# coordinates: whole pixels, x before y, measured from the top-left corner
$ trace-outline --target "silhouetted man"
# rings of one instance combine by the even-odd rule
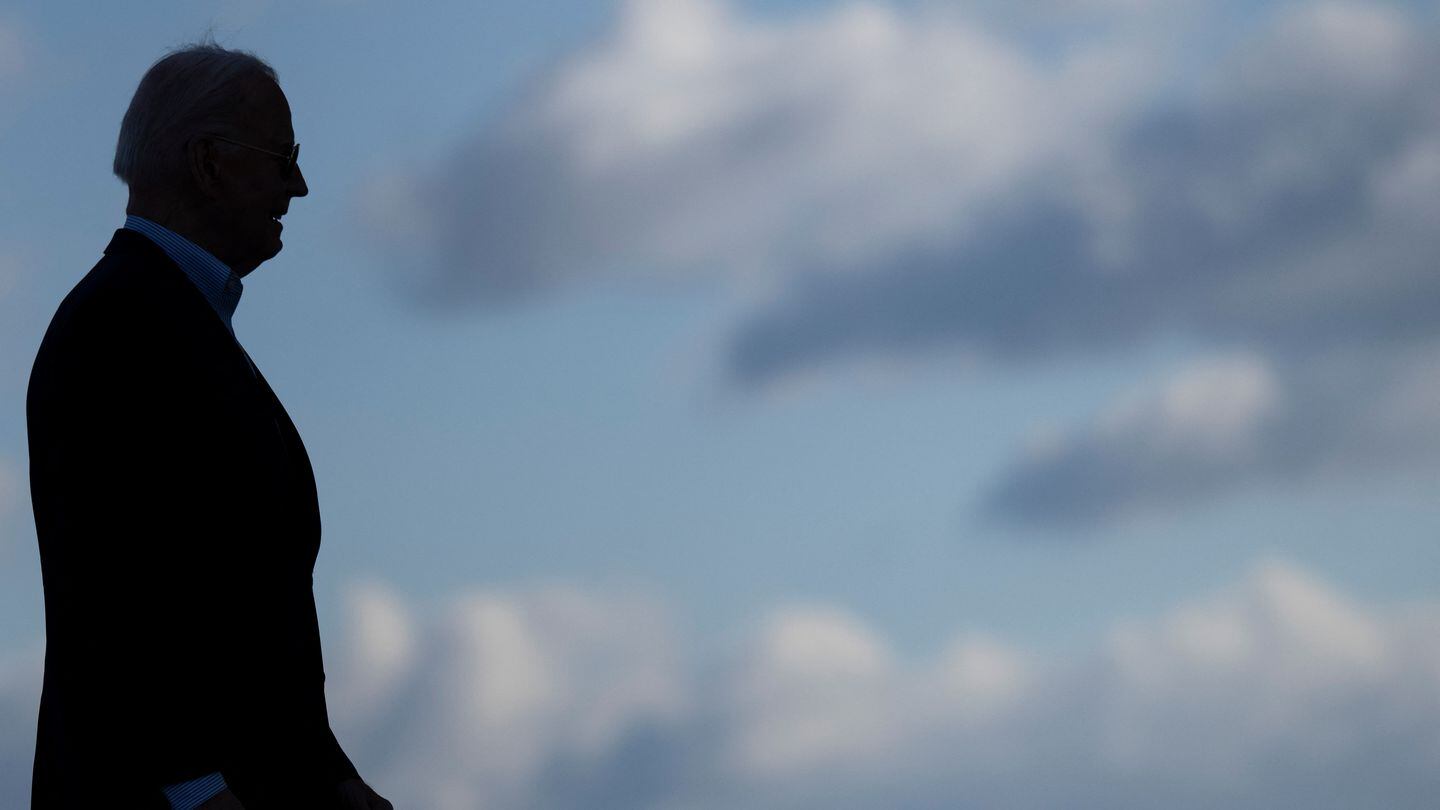
[[[37,355],[27,400],[32,492],[45,590],[47,649],[32,790],[33,808],[391,808],[359,776],[329,728],[311,576],[321,537],[313,470],[290,418],[235,338],[231,323],[245,276],[281,250],[282,217],[293,198],[307,195],[288,105],[271,68],[255,56],[204,43],[168,54],[145,74],[123,119],[113,170],[129,187],[127,218],[96,265],[60,304]]]

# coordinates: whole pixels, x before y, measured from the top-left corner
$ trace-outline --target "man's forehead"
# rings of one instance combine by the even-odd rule
[[[278,84],[268,78],[258,77],[244,87],[237,101],[242,111],[242,120],[260,136],[278,145],[293,144],[294,136],[288,102]]]
[[[293,129],[287,120],[282,127],[270,129],[266,134],[278,145],[289,145],[293,143],[295,139]]]

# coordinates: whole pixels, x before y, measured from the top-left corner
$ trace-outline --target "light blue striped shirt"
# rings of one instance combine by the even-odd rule
[[[234,338],[232,319],[243,291],[241,280],[230,268],[210,253],[189,240],[162,226],[140,216],[128,215],[124,225],[125,229],[136,231],[151,239],[175,262],[211,305]],[[163,787],[163,791],[173,810],[193,810],[228,787],[221,773],[215,772],[189,781]]]
[[[194,780],[164,787],[163,792],[174,810],[194,810],[228,787],[221,773],[215,772]]]

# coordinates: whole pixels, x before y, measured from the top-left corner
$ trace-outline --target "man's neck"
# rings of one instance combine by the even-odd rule
[[[194,216],[194,208],[180,200],[136,197],[132,195],[127,205],[126,214],[141,217],[165,228],[192,242],[233,267],[218,248],[223,243],[216,236],[215,229],[206,222]],[[243,276],[247,274],[235,267],[236,275]]]

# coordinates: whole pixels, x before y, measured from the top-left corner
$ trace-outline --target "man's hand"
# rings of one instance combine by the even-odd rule
[[[378,794],[359,778],[351,778],[337,784],[336,789],[339,799],[339,806],[345,810],[393,810],[393,805]]]
[[[196,810],[244,810],[243,804],[238,799],[228,788],[216,794],[199,806]]]

